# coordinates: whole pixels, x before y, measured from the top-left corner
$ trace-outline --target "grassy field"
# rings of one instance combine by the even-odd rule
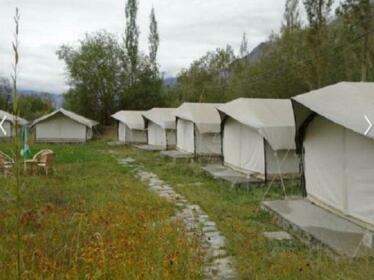
[[[217,224],[226,237],[229,253],[236,257],[236,267],[242,279],[374,279],[374,261],[370,259],[353,260],[332,258],[324,252],[311,250],[296,240],[282,242],[266,240],[262,235],[263,231],[278,229],[271,217],[258,207],[264,193],[264,189],[241,190],[235,189],[206,177],[197,163],[175,163],[159,157],[157,153],[148,153],[125,147],[110,147],[100,142],[94,142],[87,145],[74,145],[70,146],[54,145],[49,146],[56,152],[56,173],[48,178],[44,176],[23,177],[21,219],[22,255],[22,274],[24,279],[202,279],[202,257],[197,240],[188,240],[181,226],[170,220],[174,213],[174,206],[152,194],[134,177],[130,169],[117,164],[116,157],[132,157],[143,163],[146,169],[154,172],[188,198],[191,202],[199,204]],[[14,181],[9,178],[0,178],[0,279],[16,279],[16,209],[14,193]],[[271,198],[281,197],[280,191],[273,189],[270,193]],[[9,145],[0,144],[0,150],[10,152]],[[289,186],[288,193],[296,193],[297,188]],[[37,145],[33,147],[34,152],[45,147]]]
[[[154,172],[167,182],[172,184],[179,192],[187,197],[191,202],[199,204],[217,224],[219,229],[223,232],[227,239],[230,253],[236,257],[236,267],[242,279],[345,279],[374,279],[374,259],[351,260],[340,258],[333,258],[322,251],[311,250],[298,241],[268,241],[262,236],[263,231],[279,229],[275,224],[271,216],[259,208],[265,190],[260,188],[249,190],[242,190],[232,189],[228,186],[210,179],[203,174],[199,164],[176,163],[160,158],[157,153],[149,153],[127,148],[117,148],[115,153],[134,157],[144,164],[149,170]],[[279,190],[274,189],[270,193],[270,198],[281,198]],[[288,186],[288,193],[295,193],[295,187]]]
[[[202,257],[196,240],[188,240],[181,226],[170,220],[174,213],[174,206],[152,194],[137,180],[129,170],[117,164],[116,160],[108,151],[108,147],[105,143],[94,142],[88,145],[75,145],[69,146],[55,145],[47,146],[56,152],[56,173],[48,178],[44,176],[24,177],[22,190],[21,225],[20,230],[22,241],[21,245],[22,273],[23,279],[202,279]],[[0,279],[15,279],[17,258],[16,209],[14,180],[0,177]],[[0,144],[0,150],[10,152],[10,145]],[[33,146],[33,152],[37,151],[44,146]],[[127,151],[120,151],[124,156]]]

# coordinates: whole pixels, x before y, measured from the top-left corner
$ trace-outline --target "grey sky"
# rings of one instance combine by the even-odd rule
[[[65,82],[64,64],[56,58],[55,52],[60,45],[65,43],[74,44],[84,33],[104,29],[121,37],[124,31],[124,10],[125,0],[0,0],[0,75],[8,77],[11,70],[11,50],[10,45],[14,28],[12,19],[16,5],[20,8],[21,16],[21,62],[20,87],[25,88],[60,93],[67,89]],[[251,48],[267,38],[272,31],[279,31],[284,5],[284,0],[139,0],[139,9],[138,24],[141,30],[140,45],[142,51],[148,52],[147,40],[150,10],[153,4],[156,11],[161,39],[160,51],[158,57],[163,71],[173,76],[183,68],[188,66],[195,59],[201,56],[207,51],[230,44],[238,51],[243,32],[246,32]]]

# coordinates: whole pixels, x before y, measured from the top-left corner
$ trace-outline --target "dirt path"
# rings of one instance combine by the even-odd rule
[[[200,207],[189,202],[181,195],[176,192],[172,187],[161,180],[159,178],[156,174],[146,171],[144,167],[136,163],[134,159],[130,158],[126,158],[118,160],[121,165],[132,167],[136,177],[148,185],[150,191],[154,192],[160,196],[177,205],[178,209],[175,218],[183,222],[186,228],[188,234],[199,236],[205,256],[205,270],[204,268],[205,279],[219,280],[237,279],[232,263],[234,259],[226,253],[225,237],[217,230],[215,222],[211,221],[208,216]]]

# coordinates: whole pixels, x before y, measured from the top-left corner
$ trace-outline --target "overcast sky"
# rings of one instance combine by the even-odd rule
[[[125,0],[0,0],[0,75],[8,77],[11,70],[11,41],[14,28],[12,19],[16,5],[20,8],[21,16],[21,25],[20,38],[21,42],[20,87],[29,89],[46,91],[56,93],[63,93],[67,88],[64,64],[56,58],[55,53],[59,46],[66,43],[73,45],[84,33],[104,29],[121,37],[124,32],[124,12]],[[139,7],[138,24],[141,30],[140,41],[140,47],[143,52],[148,52],[147,40],[149,21],[149,14],[153,4],[155,8],[161,40],[158,58],[161,65],[161,70],[170,75],[175,75],[183,68],[188,67],[190,63],[210,50],[230,44],[238,51],[243,32],[247,33],[250,48],[254,47],[269,36],[271,32],[279,30],[284,6],[284,0],[139,0]]]

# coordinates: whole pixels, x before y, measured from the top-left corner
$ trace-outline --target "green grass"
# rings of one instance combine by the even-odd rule
[[[21,250],[23,279],[202,279],[202,258],[197,240],[188,240],[182,226],[170,220],[175,210],[174,206],[148,191],[144,185],[134,178],[131,169],[120,166],[105,144],[98,142],[94,142],[86,145],[33,145],[33,152],[46,147],[53,149],[56,154],[56,173],[48,178],[44,176],[23,176],[21,220],[22,252]],[[16,279],[16,211],[14,178],[0,178],[0,279]],[[11,153],[11,146],[7,144],[0,144],[0,150]]]
[[[149,170],[154,172],[167,182],[172,184],[179,192],[187,197],[191,202],[199,204],[217,224],[219,229],[223,232],[228,241],[229,252],[236,257],[236,267],[242,279],[351,279],[374,279],[374,261],[370,258],[355,260],[350,260],[342,258],[333,258],[325,252],[311,249],[296,240],[290,241],[268,241],[263,236],[264,231],[279,229],[270,215],[260,209],[260,204],[264,194],[264,189],[260,188],[249,190],[243,190],[233,189],[226,185],[215,181],[204,175],[199,164],[175,163],[159,157],[157,153],[149,153],[127,148],[117,148],[116,153],[126,155],[130,155],[145,165]],[[273,188],[269,194],[272,199],[282,197],[279,188]],[[293,194],[297,193],[297,188],[288,185],[287,192]],[[197,185],[193,183],[202,183]]]

